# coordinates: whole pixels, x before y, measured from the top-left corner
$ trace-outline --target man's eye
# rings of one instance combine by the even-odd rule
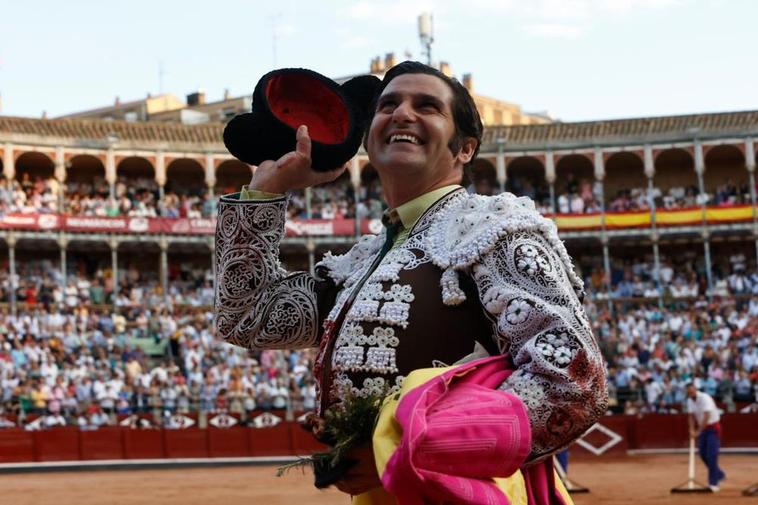
[[[377,108],[378,111],[384,111],[391,110],[395,108],[396,104],[394,101],[389,100],[387,101],[381,102]]]
[[[423,102],[419,105],[421,109],[437,111],[439,110],[439,108],[437,104],[433,102]]]

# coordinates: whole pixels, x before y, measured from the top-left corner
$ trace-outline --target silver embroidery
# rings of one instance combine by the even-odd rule
[[[574,439],[604,413],[606,398],[603,362],[578,298],[583,288],[552,222],[539,216],[530,200],[508,194],[486,197],[455,191],[423,215],[404,244],[390,251],[363,286],[338,333],[332,360],[334,376],[333,392],[348,391],[358,395],[398,390],[403,380],[397,368],[396,355],[400,342],[394,329],[407,327],[413,322],[413,287],[399,283],[400,272],[431,262],[441,269],[440,295],[447,306],[464,302],[465,296],[458,283],[462,274],[473,277],[484,310],[496,321],[494,338],[501,352],[510,354],[517,369],[501,387],[519,396],[528,408],[533,437],[532,460],[545,456]],[[290,347],[314,344],[318,336],[313,278],[305,274],[283,275],[277,259],[279,241],[282,237],[285,201],[260,204],[221,201],[217,231],[217,266],[219,277],[217,328],[224,339],[250,347]],[[320,264],[341,289],[327,320],[333,324],[357,282],[363,278],[384,241],[383,235],[364,238],[345,255],[327,255]],[[347,374],[370,374],[357,385]],[[362,323],[380,324],[366,335]]]
[[[316,297],[314,291],[315,279],[308,274],[298,273],[287,276],[280,266],[278,258],[279,244],[284,232],[286,199],[244,202],[223,197],[219,203],[219,213],[216,232],[216,259],[217,277],[215,326],[218,336],[231,343],[248,348],[296,348],[314,346],[318,338]]]

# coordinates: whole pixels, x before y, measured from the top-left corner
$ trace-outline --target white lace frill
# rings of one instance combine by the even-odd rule
[[[558,235],[554,222],[540,215],[536,210],[533,201],[526,197],[517,197],[510,193],[503,193],[494,197],[470,195],[454,201],[439,212],[432,224],[427,239],[432,262],[444,271],[441,282],[443,300],[446,305],[456,305],[465,301],[465,295],[459,286],[457,272],[465,269],[481,261],[482,257],[493,250],[500,239],[512,233],[535,231],[543,235],[562,261],[572,286],[578,295],[583,293],[583,282],[575,273],[571,259]]]
[[[359,240],[347,253],[339,255],[334,255],[330,252],[325,253],[322,259],[317,265],[317,267],[325,267],[328,275],[337,285],[344,284],[350,278],[356,276],[357,271],[362,270],[367,266],[368,260],[380,250],[384,240],[384,234],[380,235],[364,235]]]

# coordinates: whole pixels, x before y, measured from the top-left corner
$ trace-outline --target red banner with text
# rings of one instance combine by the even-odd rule
[[[75,233],[153,234],[186,235],[211,235],[215,232],[216,220],[207,218],[179,218],[175,219],[161,218],[125,217],[71,216],[52,214],[18,213],[10,213],[0,216],[0,229],[7,229],[37,231],[63,231]],[[354,236],[356,232],[356,221],[352,219],[339,219],[333,220],[312,219],[286,221],[285,230],[287,236]],[[375,234],[381,232],[382,226],[380,220],[362,220],[361,225],[361,234]]]
[[[53,214],[10,213],[0,216],[0,229],[11,229],[41,231],[63,231],[77,233],[157,234],[180,235],[210,235],[214,233],[216,220],[207,218],[164,218],[73,216]],[[721,207],[696,208],[661,210],[656,213],[656,222],[659,227],[669,227],[701,224],[704,220],[709,224],[750,222],[753,218],[753,208],[747,204]],[[287,236],[293,237],[338,236],[347,237],[356,235],[356,221],[352,219],[299,219],[286,221],[285,228]],[[553,216],[560,231],[602,229],[602,216],[598,213],[585,214],[560,214]],[[605,214],[605,227],[611,229],[634,228],[647,228],[651,226],[651,214],[647,211],[609,213]],[[361,220],[360,234],[377,234],[382,230],[381,220]]]

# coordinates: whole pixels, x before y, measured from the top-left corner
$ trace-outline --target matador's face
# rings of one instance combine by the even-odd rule
[[[453,93],[449,86],[436,76],[425,74],[403,74],[391,80],[377,100],[377,107],[369,130],[367,146],[370,161],[380,174],[393,172],[433,180],[446,176],[450,171],[460,170],[471,155],[465,147],[454,154],[448,147],[456,132],[452,108]]]

